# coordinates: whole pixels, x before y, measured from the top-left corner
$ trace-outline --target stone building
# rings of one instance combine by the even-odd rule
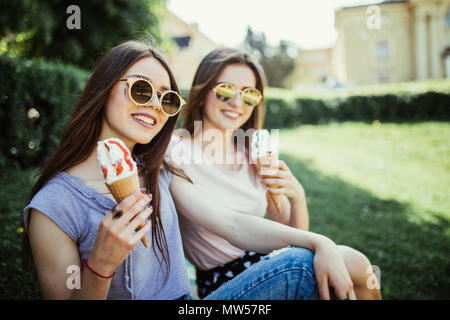
[[[183,89],[189,89],[191,85],[196,70],[202,58],[211,51],[219,46],[200,32],[196,24],[188,24],[166,9],[162,14],[161,25],[161,32],[163,37],[172,39],[177,47],[166,55],[168,62],[172,69],[177,80],[179,87]]]
[[[333,74],[340,83],[351,85],[362,85],[386,82],[395,82],[430,79],[450,78],[450,0],[386,0],[371,6],[364,5],[340,8],[335,13],[335,24],[338,34],[337,42],[332,55]]]

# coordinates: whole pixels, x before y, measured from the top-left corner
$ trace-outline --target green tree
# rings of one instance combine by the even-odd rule
[[[150,33],[157,41],[161,40],[156,12],[160,6],[164,5],[167,0],[91,0],[87,1],[61,0],[0,0],[2,11],[0,18],[0,50],[15,55],[19,55],[27,58],[36,57],[41,57],[51,60],[57,60],[67,63],[75,64],[84,68],[90,69],[105,51],[123,41]],[[72,5],[77,5],[80,9],[80,29],[69,29],[66,24],[74,12],[67,13],[67,8]]]
[[[256,33],[248,26],[246,37],[244,41],[244,45],[248,51],[258,58],[267,76],[268,85],[272,87],[285,87],[284,83],[289,74],[294,70],[295,64],[294,59],[288,54],[289,46],[286,42],[280,41],[279,47],[273,47],[268,44],[264,33]]]

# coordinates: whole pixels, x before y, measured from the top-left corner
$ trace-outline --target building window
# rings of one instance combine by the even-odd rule
[[[450,79],[450,49],[446,49],[448,50],[444,60],[445,62],[445,68],[446,78],[449,79]]]
[[[387,60],[389,57],[389,49],[388,42],[386,41],[378,41],[377,44],[376,51],[377,49],[377,56],[379,60]]]
[[[174,37],[172,38],[175,42],[179,48],[180,49],[184,49],[189,47],[190,37],[191,36],[187,36],[183,37]]]
[[[390,73],[387,71],[379,71],[377,74],[377,83],[385,83],[390,82]]]
[[[450,6],[447,10],[447,11],[445,19],[445,25],[448,29],[450,26]]]

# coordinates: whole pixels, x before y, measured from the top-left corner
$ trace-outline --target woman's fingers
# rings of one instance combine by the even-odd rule
[[[330,282],[327,274],[320,275],[316,279],[319,291],[320,299],[325,300],[330,300],[330,285],[333,289],[335,297],[339,300],[346,300],[344,299],[356,300],[356,296],[353,289],[353,285],[350,280],[343,283],[339,284],[333,284],[332,279]]]
[[[329,287],[333,287],[336,298],[341,300],[350,298],[354,298],[353,287],[353,283],[344,262],[343,258],[334,242],[325,238],[323,242],[319,242],[315,252],[314,264],[314,268],[320,296],[321,299],[330,299]]]
[[[136,191],[127,197],[119,203],[117,207],[124,212],[128,211],[131,207],[135,205],[136,203],[137,202],[142,199],[145,195],[143,194],[139,191]]]
[[[149,232],[151,228],[151,224],[150,220],[148,220],[141,229],[134,234],[131,238],[131,241],[136,244]]]
[[[274,188],[270,187],[266,190],[270,192],[270,193],[279,194],[287,194],[288,192],[289,191],[285,188]]]
[[[286,164],[283,160],[279,160],[279,166],[280,170],[285,171],[291,172],[290,171],[290,170]]]
[[[132,220],[127,226],[124,231],[127,232],[133,232],[134,230],[138,230],[144,225],[147,218],[151,215],[153,211],[153,207],[151,206],[146,208],[133,218]]]
[[[137,201],[144,195],[138,191],[136,191],[129,196],[127,197],[114,207],[105,217],[105,219],[113,220],[117,218],[127,210]]]
[[[342,300],[349,298],[349,288],[348,288],[344,285],[342,286],[333,286],[335,294],[337,299]]]
[[[269,177],[274,178],[279,177],[280,173],[280,170],[270,169],[261,169],[258,173],[261,177],[265,178]]]
[[[356,295],[354,291],[355,290],[351,290],[349,293],[349,300],[357,300]]]
[[[116,225],[118,226],[122,226],[122,227],[128,224],[133,218],[136,215],[143,210],[146,205],[151,202],[151,197],[146,195],[141,194],[137,201],[123,213],[123,215],[116,221]]]
[[[288,172],[286,171],[270,169],[261,169],[259,172],[260,175],[264,178],[287,178],[288,176]]]
[[[283,160],[279,160],[277,165],[275,167],[268,168],[264,168],[259,171],[259,174],[263,176],[283,177],[287,177],[290,172],[291,174],[291,171]]]
[[[344,274],[339,277],[338,279],[336,275],[335,274],[333,281],[332,279],[331,284],[334,289],[335,294],[337,299],[342,300],[347,299],[351,299],[354,294],[353,288],[353,284],[349,275],[344,275]],[[351,294],[353,291],[353,295]]]
[[[277,194],[287,194],[290,187],[290,182],[285,179],[273,178],[265,178],[261,181],[267,186],[267,191]]]
[[[329,288],[328,283],[328,278],[327,274],[318,274],[317,279],[316,277],[319,292],[319,296],[321,300],[329,300],[330,298]]]
[[[275,178],[265,178],[261,181],[265,184],[268,185],[282,185],[284,181],[283,179]]]

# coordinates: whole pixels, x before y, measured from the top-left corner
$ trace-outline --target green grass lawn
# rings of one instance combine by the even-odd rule
[[[383,298],[392,299],[450,299],[450,201],[448,196],[450,176],[450,123],[392,124],[373,125],[357,123],[343,123],[317,126],[305,126],[290,130],[282,130],[280,136],[281,157],[299,179],[306,191],[310,218],[310,230],[329,236],[337,243],[349,245],[365,253],[372,263],[380,267]],[[0,267],[0,299],[33,299],[40,298],[35,282],[20,269],[21,213],[34,170],[5,172],[0,178]]]
[[[373,125],[358,123],[342,123],[317,126],[303,126],[296,129],[280,131],[280,157],[285,160],[304,187],[307,195],[311,231],[327,235],[337,243],[349,245],[365,253],[373,264],[380,267],[383,298],[393,299],[450,299],[450,231],[449,227],[450,213],[449,185],[450,179],[450,123],[392,124]]]

